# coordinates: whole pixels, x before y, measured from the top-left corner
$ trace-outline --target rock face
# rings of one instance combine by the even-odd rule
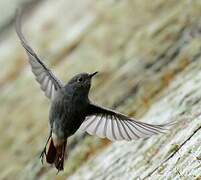
[[[196,179],[200,179],[200,155],[201,149],[200,145],[201,133],[201,115],[200,104],[201,92],[199,89],[201,86],[201,61],[193,63],[175,79],[168,89],[164,91],[162,98],[152,105],[148,112],[143,117],[143,121],[159,123],[162,122],[167,122],[171,120],[178,121],[178,123],[171,129],[169,134],[163,135],[145,140],[130,143],[124,142],[114,143],[101,153],[94,158],[94,156],[76,172],[70,179],[148,179]]]
[[[188,1],[158,0],[151,2],[147,0],[103,1],[81,0],[62,0],[58,1],[39,1],[32,11],[26,14],[23,31],[32,46],[44,61],[62,78],[66,81],[79,72],[93,72],[97,70],[102,73],[95,79],[90,97],[93,101],[118,110],[129,115],[134,116],[145,122],[159,124],[173,121],[178,122],[171,128],[169,133],[153,137],[149,139],[130,142],[111,142],[87,135],[80,132],[72,138],[69,144],[69,156],[66,162],[64,172],[55,177],[56,170],[46,165],[41,165],[38,156],[48,133],[48,127],[47,123],[49,102],[43,95],[36,83],[28,65],[26,56],[13,31],[9,32],[0,43],[0,87],[1,91],[0,98],[0,113],[1,119],[0,130],[1,134],[0,149],[0,179],[71,179],[75,180],[106,179],[201,179],[200,149],[201,132],[201,48],[201,4],[200,0]]]

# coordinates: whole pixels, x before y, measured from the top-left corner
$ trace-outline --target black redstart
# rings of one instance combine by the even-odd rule
[[[135,120],[134,118],[130,118],[125,115],[110,109],[93,104],[89,99],[88,96],[91,85],[92,76],[93,78],[98,72],[91,73],[82,73],[74,76],[67,84],[63,84],[59,79],[58,80],[49,68],[42,62],[26,41],[21,31],[21,19],[19,15],[17,15],[15,25],[17,34],[28,56],[32,71],[45,94],[51,101],[51,106],[49,115],[50,131],[47,141],[41,155],[42,161],[45,154],[46,160],[49,164],[54,164],[58,171],[63,170],[65,151],[67,142],[67,138],[74,134],[79,129],[83,130],[92,135],[96,135],[102,138],[105,137],[113,141],[122,140],[128,140],[128,141],[141,138],[146,138],[156,134],[165,132],[170,124],[156,125],[149,124]],[[46,147],[49,141],[50,141],[47,153],[46,151]]]

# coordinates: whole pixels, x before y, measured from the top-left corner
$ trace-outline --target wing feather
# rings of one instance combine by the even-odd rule
[[[97,123],[96,132],[97,136],[102,137],[100,138],[104,138],[105,137],[104,132],[105,122],[106,124],[107,119],[105,117],[101,116],[101,117],[98,124]]]
[[[120,126],[117,120],[114,119],[114,125],[115,123],[114,130],[116,135],[116,139],[119,140],[123,140],[124,138],[121,131]]]
[[[132,127],[132,125],[131,127],[129,123],[128,125],[128,121],[124,121],[126,126],[127,126],[127,130],[131,137],[131,139],[138,139],[141,137],[137,134],[137,130],[136,132]]]
[[[106,137],[112,141],[116,140],[115,139],[112,132],[112,121],[111,123],[112,119],[107,119],[107,124]]]
[[[85,131],[92,135],[96,135],[102,138],[106,137],[107,138],[113,141],[116,140],[125,140],[129,141],[132,140],[136,140],[140,138],[147,138],[153,135],[164,133],[168,130],[168,126],[171,124],[154,125],[138,121],[132,118],[130,118],[122,114],[112,110],[98,106],[94,105],[90,105],[88,115],[87,117],[80,127],[80,129]],[[93,128],[91,127],[93,124]]]
[[[98,122],[99,117],[95,117],[93,121],[91,121],[93,122],[89,124],[91,125],[87,128],[89,128],[89,132],[92,134],[96,134],[96,127],[99,121]]]
[[[16,16],[15,26],[16,32],[19,38],[21,43],[25,50],[28,56],[32,71],[40,85],[41,85],[41,89],[45,92],[45,94],[48,98],[53,99],[57,90],[63,87],[63,83],[58,79],[55,76],[47,67],[39,58],[32,48],[29,46],[25,38],[22,33],[21,28],[21,16],[18,12]]]

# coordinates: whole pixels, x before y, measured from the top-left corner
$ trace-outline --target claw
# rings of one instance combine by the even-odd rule
[[[57,168],[57,169],[58,170],[56,174],[57,176],[59,172],[63,170],[63,163],[61,158],[60,157],[59,162]]]
[[[46,152],[46,147],[50,139],[52,134],[52,130],[51,129],[48,137],[44,148],[41,153],[39,158],[41,159],[41,163],[43,164],[44,154],[46,156],[47,155]]]
[[[41,159],[41,163],[43,164],[44,155],[46,155],[46,146],[41,153],[39,158]]]
[[[58,168],[56,175],[58,175],[60,171]]]

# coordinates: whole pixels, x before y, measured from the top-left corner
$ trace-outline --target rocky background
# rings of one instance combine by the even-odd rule
[[[28,0],[14,0],[10,1],[2,0],[0,4],[1,15],[0,20],[0,135],[0,179],[45,179],[100,180],[105,179],[110,180],[139,179],[201,179],[201,65],[201,0],[125,0],[121,1],[115,0],[101,0],[97,1],[89,0]],[[31,72],[26,55],[18,40],[13,28],[14,14],[17,7],[24,9],[23,22],[23,31],[28,41],[43,60],[62,79],[67,82],[75,73],[100,71],[99,75],[95,78],[90,96],[93,101],[135,117],[142,121],[152,123],[164,123],[172,121],[179,122],[166,134],[153,137],[149,139],[130,142],[118,142],[112,143],[105,139],[101,139],[87,135],[81,132],[72,137],[69,143],[69,157],[65,164],[65,171],[56,176],[56,170],[50,166],[41,164],[39,156],[48,135],[48,119],[49,101],[42,93]]]

